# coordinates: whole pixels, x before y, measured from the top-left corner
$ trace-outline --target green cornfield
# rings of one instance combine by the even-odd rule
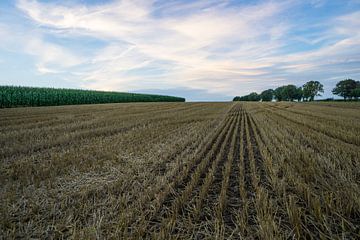
[[[146,94],[124,93],[118,92],[96,91],[89,90],[67,89],[46,88],[11,86],[0,86],[0,108],[4,108],[26,106],[47,106],[66,105],[89,104],[111,103],[132,102],[185,102],[184,98],[170,96]]]

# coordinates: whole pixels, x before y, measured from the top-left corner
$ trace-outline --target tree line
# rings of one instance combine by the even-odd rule
[[[44,88],[28,87],[6,86],[0,86],[0,108],[23,106],[46,106],[65,105],[88,104],[110,103],[133,102],[185,102],[184,98],[170,96],[147,94],[124,93],[118,92],[96,91],[88,90],[66,89]]]
[[[255,92],[249,94],[244,96],[236,96],[232,101],[271,101],[274,99],[277,101],[313,101],[316,96],[320,96],[324,92],[323,85],[318,81],[309,81],[300,87],[293,85],[287,85],[281,86],[275,89],[268,89],[263,91],[259,94]],[[340,96],[344,98],[344,100],[358,99],[360,96],[360,81],[356,81],[352,79],[346,79],[337,83],[335,88],[332,91],[333,94]]]

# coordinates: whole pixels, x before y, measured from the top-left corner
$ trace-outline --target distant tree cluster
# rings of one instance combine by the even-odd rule
[[[276,88],[274,91],[274,96],[277,101],[288,101],[301,100],[303,97],[304,90],[300,87],[299,88],[294,85],[286,85]]]
[[[235,97],[234,100],[235,101],[260,101],[261,99],[261,95],[260,95],[255,92],[254,92],[252,93],[251,93],[247,95],[239,97],[240,96]]]
[[[345,100],[348,99],[358,99],[360,96],[360,81],[356,81],[351,79],[346,79],[337,83],[335,88],[332,91],[333,94],[343,97]]]
[[[276,90],[270,89],[264,91],[259,94],[255,92],[249,94],[244,96],[236,96],[232,101],[271,101],[275,99],[277,101],[295,101],[293,100],[302,101],[314,101],[316,96],[320,96],[324,92],[323,85],[318,81],[309,81],[302,86],[298,87],[294,85],[287,85],[281,86],[275,89]],[[351,79],[347,79],[337,83],[336,87],[332,91],[333,94],[341,96],[345,99],[358,99],[360,96],[360,81],[356,81]]]
[[[300,100],[309,101],[313,101],[316,96],[320,96],[320,93],[323,93],[323,86],[320,82],[316,81],[309,81],[301,87],[297,87],[294,85],[287,85],[281,86],[275,89],[268,89],[258,94],[254,92],[244,96],[238,96],[233,99],[233,101],[272,101],[274,98],[278,101],[295,101],[293,100],[302,101]]]

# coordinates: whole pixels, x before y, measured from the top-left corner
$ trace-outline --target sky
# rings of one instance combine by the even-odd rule
[[[259,93],[267,89],[289,84],[300,86],[311,80],[320,81],[324,86],[323,98],[332,97],[331,91],[338,81],[348,78],[360,80],[360,0],[209,0],[205,1],[173,0],[0,0],[0,85],[11,85],[70,88],[165,94],[185,97],[189,101],[227,101],[238,95],[244,95],[255,91]]]

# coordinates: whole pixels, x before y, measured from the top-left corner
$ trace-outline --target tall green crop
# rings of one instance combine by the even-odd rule
[[[94,91],[90,90],[65,89],[45,88],[9,86],[0,86],[0,108],[16,107],[23,106],[48,106],[65,105],[88,104],[110,103],[133,102],[185,102],[184,98],[170,96],[146,94],[123,93],[119,92]]]

